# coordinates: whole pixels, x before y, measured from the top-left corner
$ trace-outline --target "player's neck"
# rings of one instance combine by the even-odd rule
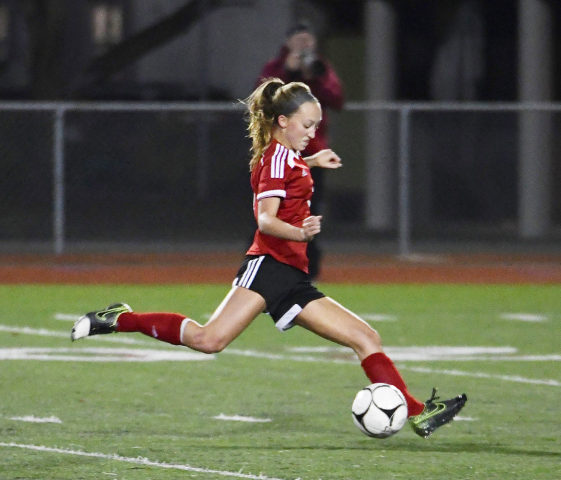
[[[274,129],[273,131],[272,138],[278,142],[280,144],[288,149],[293,151],[296,155],[298,153],[291,145],[290,143],[283,134],[283,131],[279,129]]]

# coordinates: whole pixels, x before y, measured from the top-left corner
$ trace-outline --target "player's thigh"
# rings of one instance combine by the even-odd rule
[[[209,333],[225,338],[229,342],[235,338],[261,313],[266,309],[266,303],[262,296],[255,292],[245,288],[234,286],[219,305],[205,326]]]
[[[381,341],[377,332],[358,316],[329,297],[325,297],[310,302],[295,319],[295,323],[329,340],[351,348],[355,351],[361,360],[372,353],[382,351]]]

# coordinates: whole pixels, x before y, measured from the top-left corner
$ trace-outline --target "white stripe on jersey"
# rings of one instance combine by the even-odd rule
[[[294,168],[295,166],[295,160],[293,159],[297,158],[297,155],[292,151],[289,152],[288,162],[287,162],[290,168]]]
[[[278,142],[271,160],[271,178],[283,178],[284,176],[285,161],[288,153],[288,149],[280,144]]]
[[[265,257],[266,256],[260,256],[260,257],[253,259],[249,261],[246,269],[237,285],[247,288],[250,287],[258,271],[261,264]]]
[[[280,190],[273,190],[262,192],[255,197],[258,201],[264,198],[273,197],[280,197],[285,198],[286,196],[286,190],[282,190],[278,189]]]

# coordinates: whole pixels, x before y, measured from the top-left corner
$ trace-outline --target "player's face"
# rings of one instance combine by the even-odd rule
[[[315,36],[308,32],[300,32],[293,35],[287,40],[286,45],[291,52],[299,55],[303,52],[308,51],[314,51],[316,47],[316,41]]]
[[[307,146],[311,139],[315,137],[316,131],[322,119],[322,113],[320,105],[316,102],[310,101],[302,104],[297,111],[288,117],[285,117],[283,132],[287,147],[299,151],[303,151]]]

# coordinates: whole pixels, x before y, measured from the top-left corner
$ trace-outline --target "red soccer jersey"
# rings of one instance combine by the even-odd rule
[[[310,207],[313,190],[313,183],[309,167],[298,152],[293,151],[273,140],[251,173],[251,184],[254,195],[254,214],[257,221],[259,199],[270,197],[280,197],[281,201],[277,216],[281,220],[297,227],[302,227],[303,220],[310,215]],[[307,243],[287,240],[261,233],[258,229],[255,234],[253,243],[247,252],[248,255],[260,255],[267,254],[279,261],[292,266],[308,273]]]

